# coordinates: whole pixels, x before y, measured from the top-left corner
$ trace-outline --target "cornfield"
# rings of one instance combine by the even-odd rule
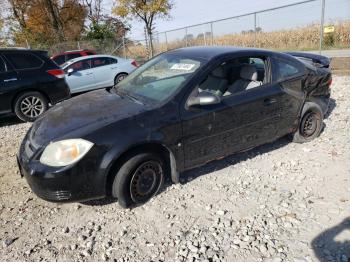
[[[277,50],[316,50],[319,48],[320,34],[320,25],[315,23],[307,26],[293,29],[268,32],[257,32],[230,34],[219,36],[213,36],[213,45],[228,45],[233,46],[256,47]],[[345,20],[334,23],[335,29],[334,33],[324,35],[323,49],[344,48],[350,48],[350,20]],[[186,46],[187,41],[187,46],[199,46],[211,43],[211,41],[204,42],[202,38],[188,40],[186,41],[183,36],[181,39],[165,43],[155,43],[156,54],[169,50]],[[132,44],[127,44],[127,55],[133,57],[141,59],[147,57],[147,51],[145,46],[140,44],[136,45]]]

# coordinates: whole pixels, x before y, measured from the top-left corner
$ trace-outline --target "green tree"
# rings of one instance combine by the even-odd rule
[[[172,0],[116,0],[116,5],[114,8],[113,12],[119,16],[123,18],[135,18],[143,22],[144,22],[147,34],[149,39],[151,57],[154,53],[152,34],[154,27],[154,23],[155,19],[160,18],[165,18],[169,17],[170,10],[172,9],[173,5]]]

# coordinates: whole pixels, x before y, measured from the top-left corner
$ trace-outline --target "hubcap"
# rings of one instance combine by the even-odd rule
[[[158,162],[154,161],[148,161],[143,163],[137,168],[132,177],[130,185],[131,199],[136,203],[141,203],[147,200],[153,196],[158,190],[162,180],[163,175],[161,166]]]
[[[301,127],[301,132],[304,137],[309,137],[313,135],[316,132],[317,128],[317,124],[318,118],[316,113],[312,112],[310,112],[304,116]]]
[[[28,96],[21,101],[20,108],[21,112],[26,116],[32,118],[34,118],[42,114],[44,110],[44,105],[43,101],[39,98],[34,96]]]
[[[126,75],[120,75],[117,79],[117,83],[118,83],[125,79],[126,77]]]

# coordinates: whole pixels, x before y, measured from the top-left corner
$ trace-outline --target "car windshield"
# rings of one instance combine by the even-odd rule
[[[203,60],[186,57],[179,54],[162,54],[149,61],[137,69],[128,77],[116,86],[117,93],[128,95],[139,100],[154,103],[159,103],[165,101],[178,91],[182,86],[203,64]]]

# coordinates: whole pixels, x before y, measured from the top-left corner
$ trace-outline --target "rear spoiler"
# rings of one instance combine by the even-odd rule
[[[317,67],[328,68],[329,68],[331,60],[330,58],[320,55],[310,53],[298,52],[286,52],[286,54],[290,55],[302,60],[310,63]]]

